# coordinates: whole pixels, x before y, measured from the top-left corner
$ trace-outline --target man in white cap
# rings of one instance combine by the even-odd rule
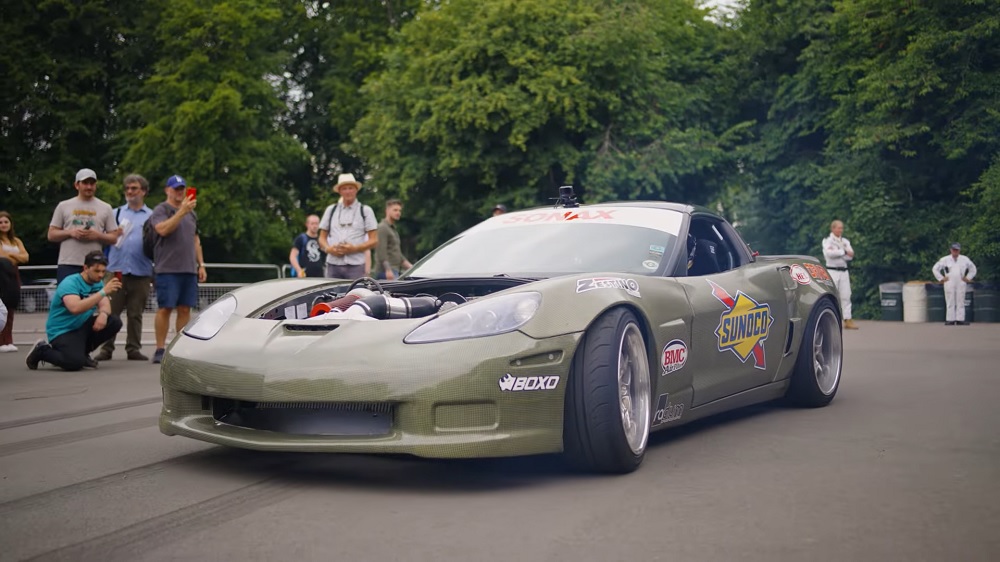
[[[377,231],[378,226],[372,208],[357,201],[357,192],[363,186],[349,173],[339,175],[337,184],[332,189],[342,198],[339,202],[326,208],[320,222],[319,242],[321,250],[326,254],[326,276],[330,278],[349,279],[357,279],[366,275],[366,258],[369,254],[369,250],[377,245],[378,238]]]
[[[967,283],[971,283],[977,272],[975,264],[965,255],[961,255],[961,245],[956,242],[951,245],[950,254],[942,258],[933,266],[932,271],[936,279],[944,285],[944,289],[946,304],[946,326],[957,325],[966,325],[970,324],[965,319],[965,296]]]
[[[823,240],[822,247],[827,269],[838,291],[844,321],[842,326],[846,329],[859,329],[852,319],[851,290],[850,279],[848,271],[848,263],[854,259],[854,251],[849,240],[843,237],[844,223],[839,220],[833,220],[830,227],[831,231],[829,236]]]
[[[108,203],[96,198],[97,176],[93,169],[85,168],[78,171],[75,177],[74,186],[78,193],[76,197],[60,202],[54,211],[47,234],[48,240],[60,244],[56,276],[58,282],[73,274],[82,272],[86,255],[93,251],[101,251],[103,246],[116,243],[121,232],[116,222],[112,208]]]

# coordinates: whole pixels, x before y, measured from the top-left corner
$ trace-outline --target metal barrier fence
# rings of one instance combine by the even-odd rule
[[[21,300],[17,312],[26,313],[48,312],[56,287],[56,265],[26,265],[19,268],[22,278],[31,278],[30,282],[21,286]],[[213,273],[225,270],[246,271],[273,274],[273,278],[282,278],[286,275],[281,266],[270,264],[205,263],[210,279]],[[229,291],[250,283],[244,282],[234,282],[230,283],[199,283],[197,310],[205,308]],[[145,312],[156,312],[157,306],[155,287],[151,287],[145,308]],[[44,272],[50,274],[41,277],[33,272]]]

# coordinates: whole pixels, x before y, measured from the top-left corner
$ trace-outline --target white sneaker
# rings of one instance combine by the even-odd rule
[[[11,344],[6,345],[0,346],[0,353],[14,352],[18,351],[18,349],[15,345]]]

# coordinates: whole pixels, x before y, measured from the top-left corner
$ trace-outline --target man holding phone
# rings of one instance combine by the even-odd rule
[[[121,319],[110,314],[109,295],[120,289],[121,283],[114,278],[102,282],[106,272],[107,260],[102,251],[94,250],[85,255],[82,273],[67,276],[56,288],[46,323],[47,340],[38,341],[26,357],[26,364],[29,369],[36,370],[40,362],[44,361],[68,371],[78,371],[84,367],[96,368],[99,364],[89,357],[89,353],[105,341],[114,338],[122,326]]]
[[[115,218],[122,232],[117,243],[109,247],[108,280],[113,276],[121,282],[122,289],[110,295],[111,315],[119,319],[122,311],[127,310],[127,324],[126,355],[129,360],[150,360],[141,351],[141,343],[143,314],[149,294],[152,281],[153,269],[152,261],[145,256],[142,249],[142,235],[143,225],[151,216],[153,212],[144,202],[149,188],[148,182],[142,175],[132,174],[123,179],[126,203],[114,210]],[[105,342],[94,359],[99,362],[111,360],[116,344],[112,339]]]
[[[180,175],[174,175],[167,179],[165,188],[166,200],[155,208],[149,220],[159,237],[154,249],[153,259],[155,276],[154,285],[156,291],[158,308],[155,319],[156,350],[152,359],[152,363],[160,363],[164,354],[171,313],[176,309],[175,327],[178,334],[189,320],[191,308],[198,304],[198,283],[205,282],[207,275],[199,236],[197,230],[197,216],[194,210],[197,204],[195,188],[187,186],[186,181]]]

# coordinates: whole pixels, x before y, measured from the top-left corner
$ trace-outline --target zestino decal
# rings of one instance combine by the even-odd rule
[[[597,289],[619,289],[623,290],[630,295],[641,298],[638,282],[633,279],[628,279],[612,277],[600,277],[596,278],[578,279],[577,284],[576,292],[581,293]]]
[[[720,351],[730,350],[745,363],[750,356],[754,356],[754,368],[765,369],[765,352],[762,343],[767,339],[772,320],[768,303],[761,304],[741,291],[734,298],[724,289],[712,281],[707,280],[712,287],[714,296],[728,308],[720,317],[720,323],[715,332],[718,338],[718,347]]]

